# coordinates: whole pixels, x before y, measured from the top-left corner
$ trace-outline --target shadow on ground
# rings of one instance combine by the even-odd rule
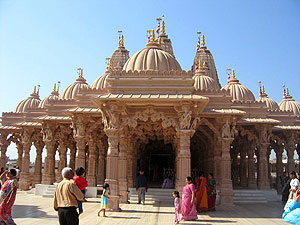
[[[44,211],[40,210],[38,206],[20,205],[14,205],[12,209],[12,217],[15,218],[29,218],[27,217],[36,218],[58,218],[57,216],[49,215],[47,215]]]

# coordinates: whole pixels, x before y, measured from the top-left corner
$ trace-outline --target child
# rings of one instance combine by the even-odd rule
[[[174,199],[175,215],[175,224],[179,224],[180,219],[179,216],[179,212],[181,208],[180,203],[180,198],[179,193],[178,191],[174,191],[173,194]]]
[[[76,170],[76,177],[72,180],[74,180],[78,187],[85,196],[86,190],[87,185],[88,187],[88,183],[86,179],[84,178],[85,170],[85,169],[81,167],[77,169]],[[80,201],[78,201],[78,202],[79,215],[84,212],[83,211],[82,202]]]
[[[103,187],[103,193],[101,197],[101,208],[98,213],[98,216],[100,216],[100,212],[103,211],[103,217],[106,217],[105,212],[106,209],[108,209],[108,199],[109,199],[108,195],[110,194],[110,190],[109,185],[108,183],[105,183]]]

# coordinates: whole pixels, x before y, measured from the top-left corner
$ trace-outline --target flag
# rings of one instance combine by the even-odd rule
[[[160,28],[160,22],[158,22],[158,26],[156,31],[159,36]]]

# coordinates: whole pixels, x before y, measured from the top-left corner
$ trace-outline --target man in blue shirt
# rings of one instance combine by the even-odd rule
[[[286,222],[297,225],[300,225],[300,190],[297,190],[296,192],[296,196],[295,200],[292,201],[288,206],[282,216],[283,220]]]

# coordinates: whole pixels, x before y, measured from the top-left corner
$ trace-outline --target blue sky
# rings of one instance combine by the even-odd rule
[[[0,0],[0,113],[14,110],[15,106],[32,92],[34,85],[41,85],[41,98],[46,97],[51,92],[54,82],[61,81],[61,90],[73,82],[77,76],[76,70],[80,65],[84,70],[84,76],[90,84],[105,71],[105,58],[111,56],[118,43],[118,30],[122,28],[125,39],[125,47],[129,50],[131,55],[143,48],[146,42],[146,30],[156,28],[157,24],[155,18],[165,15],[166,31],[172,41],[175,55],[184,70],[190,70],[195,55],[198,30],[205,34],[207,47],[211,50],[214,57],[221,85],[225,86],[227,78],[226,67],[235,68],[237,77],[241,83],[250,88],[257,98],[258,92],[258,80],[262,81],[269,96],[278,102],[282,100],[282,84],[288,86],[291,94],[296,101],[300,101],[299,77],[300,53],[300,0],[261,0],[241,1],[237,0],[221,1],[212,0],[202,1],[176,1],[172,0],[156,1],[133,0],[129,1],[53,0],[49,1],[31,0],[18,1],[14,0]],[[16,156],[13,149],[7,153],[12,157]]]

